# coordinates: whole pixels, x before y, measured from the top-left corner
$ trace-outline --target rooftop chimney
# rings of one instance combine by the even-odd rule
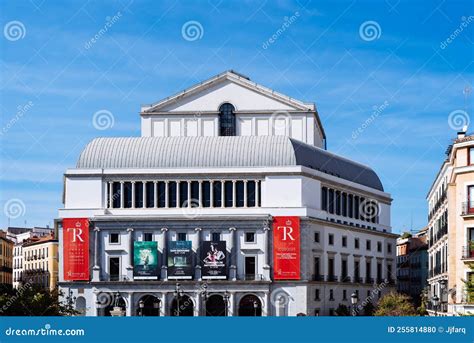
[[[458,131],[457,135],[457,139],[461,139],[465,137],[466,136],[467,128],[468,128],[466,124],[460,131]]]

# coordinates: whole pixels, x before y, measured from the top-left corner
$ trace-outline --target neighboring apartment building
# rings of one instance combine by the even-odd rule
[[[58,280],[58,240],[52,235],[39,237],[34,237],[29,239],[23,243],[23,273],[21,282],[26,282],[38,285],[46,289],[52,290],[56,288]]]
[[[432,302],[429,310],[431,314],[448,315],[455,315],[469,313],[474,313],[474,297],[466,291],[466,281],[474,282],[474,139],[473,135],[466,136],[466,132],[459,132],[457,137],[447,151],[447,156],[428,194],[429,214],[429,277],[428,282],[430,287],[429,294],[429,299],[439,299],[439,304],[435,309]]]
[[[0,284],[5,285],[12,285],[12,271],[13,249],[13,242],[7,238],[5,231],[0,231]]]
[[[115,303],[125,315],[159,315],[196,316],[200,315],[261,316],[332,315],[339,304],[351,305],[351,294],[356,293],[361,304],[368,296],[374,303],[382,294],[395,289],[395,235],[391,233],[390,218],[391,199],[375,172],[368,167],[326,151],[325,134],[314,104],[301,102],[254,83],[242,75],[228,71],[141,110],[142,137],[98,138],[89,143],[82,152],[75,167],[65,172],[64,208],[59,210],[61,252],[60,257],[60,288],[74,299],[78,310],[90,316],[111,315]]]
[[[426,228],[415,234],[407,237],[397,239],[397,290],[410,296],[417,307],[421,304],[421,295],[427,284],[428,273],[427,228]]]
[[[50,235],[53,233],[53,229],[46,227],[47,228],[39,227],[28,228],[18,227],[7,227],[7,237],[14,242],[13,253],[13,287],[18,288],[22,282],[23,268],[23,243],[29,239],[35,237],[41,237],[46,235]]]

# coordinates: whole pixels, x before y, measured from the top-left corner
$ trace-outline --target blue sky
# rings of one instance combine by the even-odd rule
[[[445,156],[445,149],[457,132],[448,121],[449,113],[460,110],[472,113],[472,96],[465,96],[463,90],[473,85],[474,10],[472,1],[262,1],[117,1],[32,1],[3,1],[0,6],[0,23],[3,34],[0,38],[0,164],[0,228],[8,224],[7,213],[12,225],[51,225],[62,203],[62,175],[67,167],[74,167],[80,151],[89,140],[98,136],[140,136],[139,108],[141,104],[151,103],[228,69],[237,70],[259,83],[295,98],[316,103],[327,135],[329,150],[371,166],[380,176],[385,188],[393,196],[392,225],[395,232],[424,227],[427,217],[426,194]],[[97,130],[92,123],[93,114],[101,110],[111,111],[115,124],[107,130]],[[197,37],[183,35],[183,26],[190,21],[197,22]],[[99,39],[88,45],[96,34]]]

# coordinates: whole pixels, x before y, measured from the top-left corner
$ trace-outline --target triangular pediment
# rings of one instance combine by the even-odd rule
[[[270,89],[252,82],[247,78],[235,72],[228,71],[187,89],[173,96],[167,98],[152,105],[142,108],[142,113],[165,112],[213,112],[218,111],[220,105],[227,102],[233,104],[237,111],[248,112],[271,111],[314,111],[314,105],[305,103],[276,92]]]

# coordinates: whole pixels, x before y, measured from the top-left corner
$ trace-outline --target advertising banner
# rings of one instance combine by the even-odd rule
[[[203,241],[202,244],[201,254],[202,264],[202,279],[227,279],[226,256],[226,241]]]
[[[300,221],[299,217],[273,217],[273,224],[274,250],[273,254],[274,260],[274,280],[300,280]]]
[[[90,275],[89,270],[89,222],[88,218],[68,218],[63,220],[63,256],[64,280],[71,281],[89,280]]]
[[[134,241],[134,259],[133,276],[135,280],[158,280],[158,257],[157,242],[151,241]]]
[[[192,279],[193,274],[192,255],[192,241],[169,241],[168,256],[168,279]]]

